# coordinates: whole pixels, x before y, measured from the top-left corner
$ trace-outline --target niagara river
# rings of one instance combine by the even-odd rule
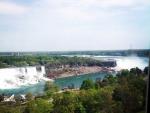
[[[4,82],[4,75],[0,75],[0,94],[21,94],[32,93],[36,95],[37,94],[42,94],[44,89],[45,81],[46,81],[43,76],[41,72],[41,74],[38,73],[36,77],[35,75],[36,71],[33,73],[28,74],[23,78],[27,78],[25,79],[26,80],[22,79],[19,81],[17,80],[20,80],[16,77],[23,77],[18,75],[11,77],[8,73],[7,78],[7,82]],[[92,56],[92,58],[97,59],[112,59],[116,60],[117,64],[117,66],[113,68],[117,71],[123,69],[129,69],[137,67],[143,70],[147,65],[148,67],[148,58],[146,57],[126,56]],[[102,79],[109,73],[107,72],[101,72],[97,73],[94,73],[82,75],[68,77],[62,78],[58,78],[53,82],[61,88],[63,88],[73,84],[75,88],[79,88],[83,80],[87,79],[88,78],[93,80],[94,81],[98,78]],[[20,83],[24,85],[19,86],[18,82],[20,82],[20,81],[24,81]],[[9,85],[7,83],[8,81]],[[8,86],[10,87],[5,87]],[[31,70],[30,68],[29,70]]]

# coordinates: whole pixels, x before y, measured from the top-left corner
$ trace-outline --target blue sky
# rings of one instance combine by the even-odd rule
[[[48,51],[81,50],[92,50],[125,49],[130,49],[128,48],[137,49],[149,49],[150,47],[150,1],[148,0],[56,0],[58,1],[52,0],[0,0],[0,51]]]

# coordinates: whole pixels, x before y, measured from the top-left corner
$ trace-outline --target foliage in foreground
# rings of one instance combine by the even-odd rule
[[[11,105],[4,106],[0,106],[0,113],[144,113],[145,108],[146,86],[145,74],[141,71],[138,70],[140,69],[131,69],[130,71],[126,70],[124,70],[117,74],[116,78],[112,75],[110,75],[106,76],[103,80],[99,80],[94,83],[93,81],[88,79],[84,81],[83,82],[79,91],[66,91],[61,93],[56,91],[58,91],[57,87],[50,83],[47,83],[45,87],[46,94],[44,98],[37,98],[34,100],[29,100],[27,104],[18,106],[9,106]]]

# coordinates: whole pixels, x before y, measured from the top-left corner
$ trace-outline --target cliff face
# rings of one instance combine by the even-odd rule
[[[38,82],[43,78],[44,78],[45,72],[45,67],[43,66],[39,67],[35,67],[36,66],[32,67],[28,67],[12,68],[8,68],[0,69],[0,89],[4,89],[15,88],[25,85],[34,84]]]

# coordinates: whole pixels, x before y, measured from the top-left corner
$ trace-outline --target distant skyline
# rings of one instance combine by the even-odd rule
[[[0,0],[0,52],[9,51],[65,51],[100,50],[107,50],[142,49],[150,49],[150,0]]]

